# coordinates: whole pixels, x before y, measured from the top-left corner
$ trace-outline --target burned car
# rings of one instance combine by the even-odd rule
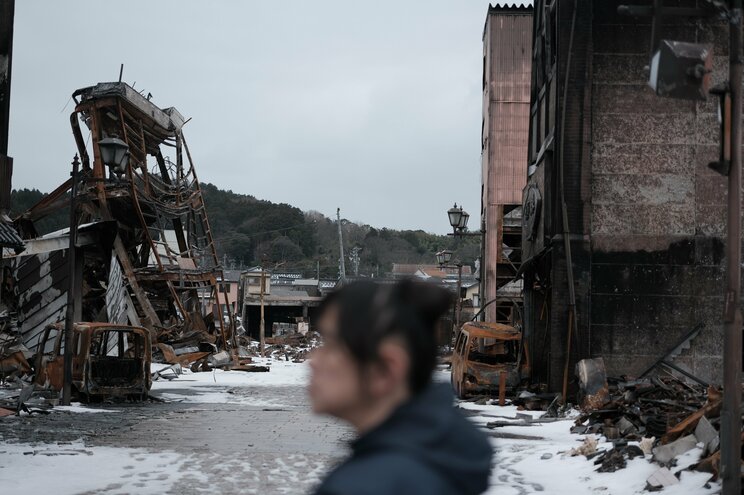
[[[151,386],[150,368],[152,359],[151,340],[149,332],[142,327],[104,323],[75,323],[73,331],[72,386],[82,398],[109,396],[140,398],[146,397]],[[64,331],[64,323],[56,323],[46,327],[40,341],[35,361],[36,385],[48,387],[54,390],[61,390],[63,386],[64,358],[62,347]]]
[[[452,358],[452,369],[451,380],[456,395],[460,398],[476,395],[491,395],[497,392],[502,398],[507,389],[515,389],[529,373],[529,365],[522,350],[522,333],[514,327],[500,323],[470,322],[462,326],[456,338]]]

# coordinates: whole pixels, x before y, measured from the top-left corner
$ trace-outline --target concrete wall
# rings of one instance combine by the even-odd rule
[[[708,169],[707,163],[718,158],[718,128],[715,99],[700,103],[656,97],[646,84],[642,68],[648,61],[651,25],[616,16],[617,1],[595,4],[593,31],[591,97],[591,227],[591,355],[602,355],[611,374],[636,374],[668,350],[697,323],[705,323],[705,330],[676,362],[702,378],[717,382],[721,372],[723,268],[723,241],[725,213],[726,179]],[[726,25],[697,23],[683,20],[665,26],[662,38],[713,43],[716,60],[715,82],[726,80]]]

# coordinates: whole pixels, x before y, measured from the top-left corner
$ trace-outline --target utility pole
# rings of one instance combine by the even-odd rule
[[[68,287],[64,333],[63,384],[62,405],[70,405],[71,397],[73,354],[73,336],[75,315],[76,295],[78,283],[77,278],[78,274],[77,265],[77,214],[76,201],[79,163],[79,159],[76,153],[72,164],[73,168],[71,175],[72,181],[70,203],[70,218],[68,255]]]
[[[343,241],[342,228],[340,213],[340,208],[337,208],[337,220],[338,226],[339,244],[340,256],[339,263],[339,267],[340,279],[342,283],[346,281],[345,259],[343,245]]]
[[[360,258],[360,253],[362,249],[360,246],[356,246],[351,249],[351,253],[349,257],[352,264],[352,268],[354,273],[354,276],[358,276],[359,272]]]
[[[742,57],[742,0],[731,0],[730,5],[729,29],[730,33],[729,58],[729,85],[732,113],[730,130],[731,162],[728,181],[727,236],[726,254],[727,262],[726,288],[724,318],[723,400],[721,418],[721,465],[722,491],[724,495],[739,495],[741,491],[741,384],[742,362],[742,316],[740,306],[741,268],[741,201],[742,133],[741,127],[742,111],[742,72],[744,68]]]
[[[261,266],[260,287],[260,317],[259,340],[259,350],[261,357],[265,356],[265,307],[264,303],[265,289],[265,269],[263,265]]]

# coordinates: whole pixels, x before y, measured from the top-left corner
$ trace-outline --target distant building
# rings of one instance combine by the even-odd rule
[[[452,276],[457,277],[458,271],[457,267],[450,265],[442,268],[437,264],[401,264],[395,263],[391,274],[392,278],[401,278],[419,276],[424,278],[433,276],[439,278],[446,276]],[[468,265],[463,265],[462,270],[463,276],[472,276],[472,268]]]
[[[231,308],[234,315],[238,308],[237,306],[239,286],[241,272],[238,270],[223,270],[223,276],[217,278],[218,284],[219,292],[225,295],[225,300],[221,301],[223,303],[226,301]]]
[[[260,312],[263,298],[265,329],[265,335],[271,338],[274,328],[283,328],[288,324],[309,323],[312,329],[315,310],[322,300],[322,296],[327,290],[327,283],[316,279],[303,279],[302,274],[290,273],[273,273],[260,267],[255,267],[243,272],[240,276],[238,300],[240,301],[240,312],[242,325],[248,335],[258,339],[260,331]]]

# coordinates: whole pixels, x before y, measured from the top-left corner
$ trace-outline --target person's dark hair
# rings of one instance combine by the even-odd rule
[[[338,337],[341,343],[346,346],[357,363],[361,368],[379,360],[379,347],[384,339],[393,336],[401,338],[407,348],[410,360],[409,386],[412,393],[417,393],[424,389],[431,379],[431,375],[436,363],[437,348],[435,330],[439,319],[448,309],[454,297],[447,289],[428,283],[408,279],[392,284],[384,284],[371,281],[354,282],[332,293],[321,303],[318,314],[320,316],[331,307],[338,308]]]

